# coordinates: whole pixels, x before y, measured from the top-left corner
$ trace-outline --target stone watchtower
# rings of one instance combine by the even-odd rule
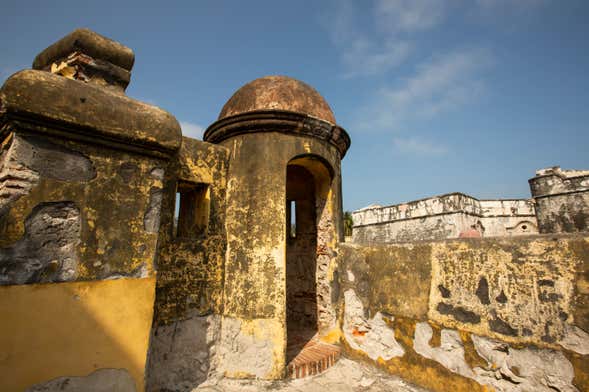
[[[336,242],[343,240],[341,180],[340,162],[350,145],[350,137],[336,122],[330,107],[316,90],[302,82],[283,76],[268,76],[253,81],[240,88],[223,107],[218,120],[206,130],[204,141],[225,146],[230,152],[227,192],[226,226],[228,243],[225,264],[222,329],[219,363],[225,374],[234,377],[253,377],[274,379],[283,378],[287,361],[287,348],[312,338],[329,340],[336,326],[336,316],[331,305],[335,295],[333,262]]]
[[[173,116],[163,110],[128,97],[124,91],[130,81],[134,55],[131,49],[87,29],[78,29],[42,51],[34,61],[32,70],[23,70],[9,77],[0,89],[0,312],[3,316],[0,341],[0,391],[24,390],[38,383],[45,384],[44,390],[52,390],[53,384],[76,385],[92,372],[87,381],[116,383],[118,390],[143,390],[145,365],[151,329],[156,282],[155,261],[157,255],[163,182],[182,142],[180,126]],[[78,386],[77,390],[92,389]]]

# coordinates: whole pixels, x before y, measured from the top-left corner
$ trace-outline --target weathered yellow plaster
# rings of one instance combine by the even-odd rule
[[[153,312],[155,289],[155,278],[125,279],[100,281],[12,286],[0,287],[0,312],[3,316],[0,325],[0,391],[21,391],[32,385],[65,376],[85,376],[98,369],[105,368],[126,369],[134,378],[138,392],[144,389],[144,372]]]
[[[503,339],[513,344],[528,343],[557,348],[554,344],[564,333],[563,328],[574,308],[573,297],[575,277],[575,267],[580,261],[571,251],[569,239],[563,238],[538,237],[533,239],[515,241],[511,240],[457,241],[432,243],[432,277],[429,304],[429,319],[447,327],[455,328],[481,335]],[[441,314],[437,309],[440,303],[449,303],[454,306],[459,306],[480,318],[480,322],[462,322],[451,315]],[[489,304],[483,304],[476,294],[477,286],[483,277],[488,283]],[[513,336],[491,329],[492,318],[499,318],[513,328]],[[451,298],[443,298],[439,289],[440,284],[451,291]],[[498,303],[496,297],[502,292],[509,298],[505,303]],[[541,282],[549,282],[548,286],[542,286]]]

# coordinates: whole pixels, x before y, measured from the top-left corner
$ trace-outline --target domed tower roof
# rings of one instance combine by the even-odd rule
[[[236,91],[223,107],[217,120],[207,128],[203,136],[203,140],[210,143],[220,143],[232,137],[241,137],[248,134],[268,132],[288,134],[299,137],[311,137],[333,145],[343,157],[350,145],[350,138],[346,131],[337,124],[334,114],[324,98],[313,88],[305,83],[286,76],[267,76],[249,82]]]
[[[303,82],[286,76],[266,76],[247,83],[235,92],[222,109],[219,116],[219,120],[232,116],[249,112],[264,110],[281,110],[306,114],[333,124],[337,123],[334,114],[326,101],[314,88]]]

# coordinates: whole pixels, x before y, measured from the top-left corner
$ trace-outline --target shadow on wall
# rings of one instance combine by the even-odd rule
[[[0,287],[0,313],[5,315],[0,326],[0,346],[2,350],[0,358],[0,390],[5,391],[122,391],[142,391],[144,387],[144,371],[153,311],[155,278],[129,279],[8,286]]]

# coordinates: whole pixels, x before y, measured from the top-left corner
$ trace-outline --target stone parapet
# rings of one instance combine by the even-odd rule
[[[411,382],[435,391],[514,391],[589,390],[589,329],[587,281],[587,269],[589,265],[589,238],[581,235],[536,235],[518,238],[451,240],[380,246],[340,245],[337,270],[340,314],[344,352],[348,357],[366,360]]]
[[[478,232],[478,236],[507,236],[531,234],[537,232],[535,210],[533,201],[525,199],[505,200],[479,200],[473,197],[460,193],[453,193],[400,204],[384,207],[378,206],[372,206],[353,212],[353,241],[360,243],[372,243],[405,242],[421,240],[437,240],[451,238],[457,238],[469,231]]]

